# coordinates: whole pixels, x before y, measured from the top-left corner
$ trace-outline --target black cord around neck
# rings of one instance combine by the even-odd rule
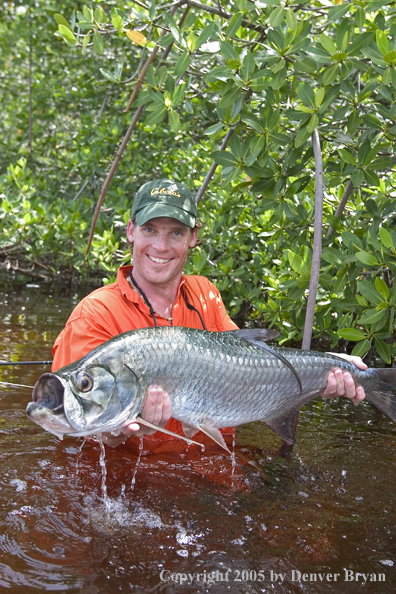
[[[193,305],[189,303],[186,290],[184,290],[183,293],[184,293],[184,297],[186,304],[187,308],[194,311],[198,314],[199,317],[204,330],[207,330],[201,314],[198,309],[196,309]]]
[[[153,319],[155,327],[157,327],[158,326],[157,321],[155,316],[155,312],[150,302],[143,291],[138,285],[133,277],[132,273],[132,269],[129,274],[130,279],[132,283],[136,288],[142,297],[147,306],[149,307],[150,313]]]
[[[154,310],[150,302],[145,294],[141,288],[139,287],[134,278],[131,270],[129,274],[129,277],[132,283],[136,288],[140,294],[148,308],[153,319],[155,327],[158,326]],[[198,309],[196,309],[193,305],[189,303],[186,290],[184,288],[183,294],[186,304],[187,308],[196,312],[200,319],[203,329],[207,330],[201,314]]]

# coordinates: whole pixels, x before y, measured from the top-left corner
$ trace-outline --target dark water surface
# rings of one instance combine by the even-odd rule
[[[60,441],[29,421],[24,412],[31,395],[30,388],[0,388],[0,588],[15,593],[59,591],[86,594],[202,592],[349,593],[390,594],[396,592],[396,481],[395,477],[396,427],[368,404],[356,407],[344,401],[313,402],[301,413],[297,436],[298,445],[287,459],[279,455],[281,442],[267,427],[255,424],[238,429],[234,475],[230,457],[219,451],[201,453],[195,445],[179,456],[166,451],[156,457],[143,451],[133,490],[131,483],[138,456],[128,445],[106,450],[107,482],[110,510],[103,504],[98,444],[71,438]],[[78,298],[44,294],[33,285],[19,292],[0,293],[0,360],[26,360],[51,359],[51,346]],[[32,386],[46,367],[0,367],[0,380]]]

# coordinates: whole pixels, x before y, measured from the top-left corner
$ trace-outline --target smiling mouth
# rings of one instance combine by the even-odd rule
[[[165,259],[152,256],[148,255],[148,258],[153,262],[159,264],[164,264],[169,262],[173,259],[171,258]]]

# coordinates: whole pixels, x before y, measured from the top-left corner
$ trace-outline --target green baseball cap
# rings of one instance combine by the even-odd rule
[[[141,187],[136,194],[131,214],[136,217],[136,221],[139,226],[154,218],[161,217],[167,217],[175,219],[181,222],[190,228],[194,228],[197,214],[197,206],[194,198],[191,192],[184,184],[165,179],[148,182]]]

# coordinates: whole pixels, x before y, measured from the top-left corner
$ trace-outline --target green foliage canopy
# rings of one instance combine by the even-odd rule
[[[99,266],[112,281],[118,258],[128,258],[120,242],[134,189],[154,176],[170,176],[198,190],[213,160],[219,165],[201,208],[206,224],[204,245],[193,254],[188,271],[207,275],[217,283],[230,312],[241,324],[249,320],[280,327],[284,342],[301,340],[312,255],[315,177],[311,133],[319,131],[324,167],[324,230],[334,229],[324,240],[314,336],[327,338],[333,347],[345,340],[355,344],[353,352],[361,355],[372,349],[388,364],[395,353],[394,330],[396,235],[394,231],[396,110],[396,10],[391,3],[359,1],[337,5],[326,2],[286,3],[239,0],[235,2],[192,2],[182,26],[177,25],[186,6],[180,5],[172,17],[170,4],[136,2],[78,5],[66,2],[32,7],[30,11],[9,7],[7,35],[1,36],[6,76],[1,79],[3,124],[6,130],[1,164],[4,173],[0,181],[3,198],[0,214],[5,232],[0,244],[10,265],[12,248],[22,248],[25,258],[39,260],[52,270],[60,266],[81,270]],[[90,209],[135,110],[141,104],[146,107],[113,180],[98,225],[92,254],[86,264],[82,255]],[[27,84],[22,64],[33,54],[31,141],[26,136],[28,111],[9,98]],[[146,74],[130,113],[123,112],[144,62],[157,43],[163,49],[173,43],[167,58],[160,63],[161,50]],[[226,132],[233,131],[229,146],[220,148]],[[344,211],[334,216],[343,196]],[[19,74],[17,78],[6,77],[11,68]]]

